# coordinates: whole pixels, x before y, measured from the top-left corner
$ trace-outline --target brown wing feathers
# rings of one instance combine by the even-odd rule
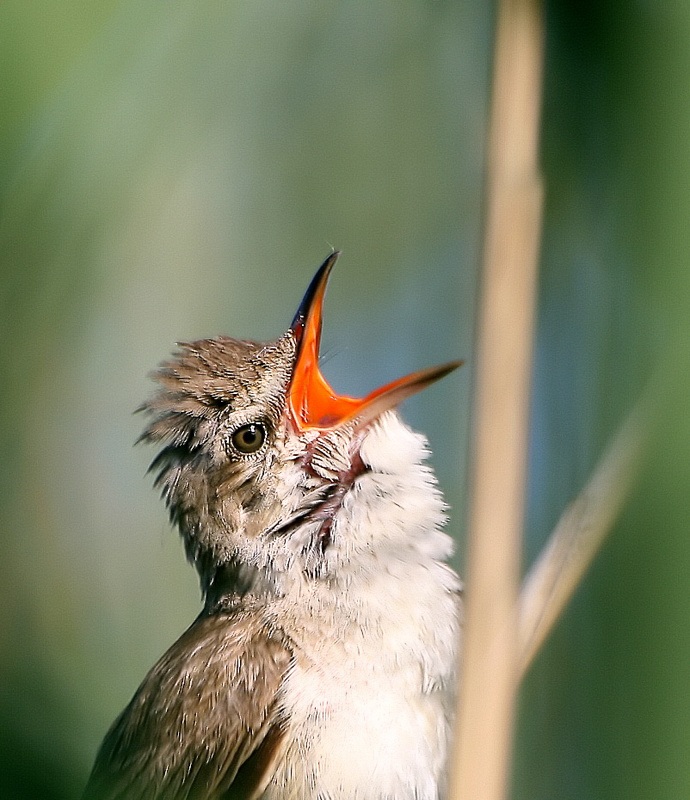
[[[236,612],[200,616],[152,669],[125,710],[115,722],[101,746],[84,798],[108,800],[206,800],[257,797],[269,780],[282,749],[283,732],[280,715],[279,688],[292,660],[288,644],[279,633],[272,633],[256,612]]]

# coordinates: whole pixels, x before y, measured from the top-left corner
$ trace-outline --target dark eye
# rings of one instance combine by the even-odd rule
[[[249,454],[257,452],[265,442],[266,436],[266,429],[263,423],[256,423],[245,424],[232,433],[231,438],[232,444],[236,450],[243,454]]]

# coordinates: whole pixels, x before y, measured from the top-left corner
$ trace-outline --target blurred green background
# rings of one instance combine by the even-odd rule
[[[190,622],[200,606],[196,581],[145,472],[153,453],[132,446],[143,422],[131,413],[152,389],[146,375],[181,340],[220,333],[268,340],[284,331],[313,271],[332,245],[345,250],[329,291],[324,330],[325,371],[338,389],[355,395],[426,364],[464,356],[470,366],[405,405],[406,418],[429,435],[462,559],[474,296],[479,257],[483,144],[488,103],[492,8],[479,0],[225,2],[129,0],[5,0],[0,6],[0,285],[1,297],[0,797],[65,799],[78,795],[101,737],[153,662]],[[612,431],[663,357],[667,363],[654,449],[637,491],[611,539],[525,684],[521,699],[513,797],[522,799],[690,797],[690,503],[688,251],[690,204],[690,9],[683,3],[550,3],[544,107],[543,162],[547,193],[535,365],[526,559],[534,557],[565,504],[581,487]]]

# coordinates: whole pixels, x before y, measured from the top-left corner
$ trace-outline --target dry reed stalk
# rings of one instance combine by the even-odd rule
[[[468,589],[456,736],[451,775],[450,800],[499,800],[505,796],[510,762],[515,693],[519,674],[519,643],[517,631],[517,603],[524,497],[533,324],[541,216],[542,192],[538,169],[538,151],[543,51],[543,26],[540,4],[528,0],[502,0],[498,8],[487,170],[484,259],[477,327],[477,364],[473,399],[474,429],[469,526]]]
[[[647,394],[636,405],[614,437],[600,460],[587,484],[574,501],[567,507],[539,557],[535,562],[524,582],[520,597],[519,615],[520,671],[525,672],[571,597],[613,524],[632,486],[642,455],[649,429],[650,405],[657,405]]]

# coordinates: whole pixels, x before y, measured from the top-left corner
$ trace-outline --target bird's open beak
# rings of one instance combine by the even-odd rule
[[[395,407],[406,398],[420,391],[461,365],[460,360],[416,372],[394,381],[373,391],[364,398],[356,398],[337,394],[322,375],[318,364],[322,322],[322,308],[328,278],[340,252],[334,251],[325,260],[312,280],[291,325],[291,330],[297,342],[296,357],[288,393],[288,403],[294,423],[299,430],[314,428],[322,430],[334,428],[355,419],[361,426],[370,422],[386,410]]]

